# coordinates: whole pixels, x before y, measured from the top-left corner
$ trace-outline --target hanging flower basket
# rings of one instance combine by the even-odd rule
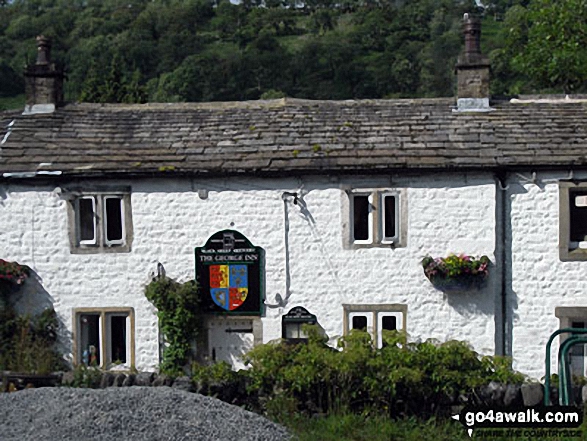
[[[24,283],[30,272],[30,268],[25,265],[20,265],[15,262],[10,262],[0,259],[0,295],[7,295]]]
[[[483,256],[478,259],[462,254],[457,256],[452,254],[444,258],[434,258],[427,255],[422,261],[425,275],[436,288],[442,291],[467,291],[481,288],[485,282],[489,273],[488,265],[491,262],[487,256]]]

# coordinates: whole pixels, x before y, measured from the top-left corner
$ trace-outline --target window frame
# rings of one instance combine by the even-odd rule
[[[343,335],[348,335],[352,329],[352,318],[356,316],[367,316],[367,331],[371,336],[373,341],[377,348],[381,348],[383,344],[382,333],[382,317],[387,316],[392,316],[396,317],[397,329],[399,331],[405,332],[407,328],[407,312],[408,308],[406,304],[343,304]]]
[[[573,220],[571,216],[571,197],[573,193],[582,193],[587,196],[587,182],[583,182],[559,181],[559,257],[561,261],[587,261],[587,241],[577,242],[571,241],[571,224]]]
[[[77,240],[80,245],[91,245],[95,246],[98,242],[97,225],[96,212],[97,214],[97,200],[96,196],[91,195],[87,195],[76,198],[75,203],[76,225],[76,234]],[[82,225],[81,226],[82,220],[80,204],[81,200],[92,200],[92,207],[93,215],[92,213],[93,227],[93,239],[91,240],[81,239]]]
[[[105,245],[109,247],[114,246],[124,246],[126,241],[125,221],[126,217],[125,211],[124,196],[122,195],[115,195],[110,194],[106,195],[103,195],[102,199],[103,211],[103,241]],[[117,240],[110,240],[108,237],[108,225],[107,204],[107,200],[114,199],[120,201],[121,233],[121,239]]]
[[[566,306],[564,307],[555,307],[555,315],[559,320],[559,329],[569,328],[573,327],[573,322],[587,322],[587,306]],[[575,345],[570,352],[571,357],[578,356],[577,352],[583,352],[581,356],[583,366],[581,366],[581,375],[585,376],[585,369],[587,362],[587,358],[585,355],[585,345]],[[572,335],[564,332],[561,336],[560,344]],[[571,362],[571,369],[574,368],[572,361]],[[576,352],[573,354],[573,348]]]
[[[67,193],[66,198],[69,202],[68,207],[70,252],[74,254],[112,253],[130,252],[132,247],[133,233],[131,199],[130,187],[117,187],[100,189],[93,191],[74,190]],[[109,240],[107,234],[107,199],[120,199],[122,239]],[[92,199],[94,211],[94,240],[81,240],[81,226],[80,203],[82,199]]]
[[[135,321],[134,308],[130,307],[108,307],[104,308],[73,308],[73,358],[75,366],[83,364],[83,349],[81,346],[81,317],[85,315],[95,315],[99,316],[98,323],[98,332],[100,344],[99,358],[100,360],[98,367],[108,370],[115,368],[125,370],[130,370],[135,368]],[[126,323],[126,363],[120,364],[114,364],[112,353],[111,341],[112,335],[111,322],[107,319],[116,316],[118,317],[123,316],[127,318]]]
[[[362,244],[369,244],[373,243],[374,231],[374,206],[375,208],[373,193],[369,192],[353,192],[350,197],[350,213],[351,241],[355,244],[361,245]],[[367,217],[367,226],[368,234],[367,239],[354,239],[355,231],[355,198],[360,197],[366,197],[367,197],[368,208]]]
[[[343,212],[343,249],[351,249],[381,247],[387,247],[394,248],[407,246],[407,223],[408,219],[406,189],[394,188],[352,188],[343,192],[342,208]],[[368,196],[369,204],[368,222],[369,228],[369,235],[367,239],[355,239],[354,235],[355,215],[354,200],[355,196]],[[385,236],[385,198],[391,196],[395,198],[395,235],[390,237]]]
[[[400,212],[400,196],[397,192],[383,191],[379,193],[380,201],[381,218],[380,227],[380,234],[381,244],[392,244],[398,242],[400,237],[401,227],[399,212]],[[394,197],[394,218],[395,232],[394,236],[386,236],[385,233],[386,216],[385,211],[385,197]]]

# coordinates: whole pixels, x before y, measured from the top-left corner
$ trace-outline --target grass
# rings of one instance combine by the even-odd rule
[[[365,417],[360,415],[348,414],[332,415],[320,418],[308,418],[297,416],[287,425],[291,432],[295,434],[299,441],[386,441],[395,440],[416,441],[433,439],[437,441],[456,441],[469,439],[460,423],[453,421],[441,421],[432,419],[425,422],[420,421],[414,418],[409,418],[402,420],[393,420],[380,416]]]
[[[431,440],[438,441],[463,441],[471,439],[461,424],[453,420],[447,419],[431,419],[427,421],[422,421],[415,418],[410,418],[395,420],[380,416],[365,416],[350,414],[342,414],[316,418],[310,418],[296,415],[284,424],[294,434],[297,441],[392,441],[396,440],[407,441]],[[554,440],[561,441],[577,441],[586,437],[587,433],[583,424],[583,437],[562,438],[554,437],[530,437],[526,436],[516,437],[506,436],[506,429],[497,429],[492,433],[486,429],[473,431],[473,438],[497,441],[517,440],[522,441]],[[521,429],[521,434],[537,429]]]

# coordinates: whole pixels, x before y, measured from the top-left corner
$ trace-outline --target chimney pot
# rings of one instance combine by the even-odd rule
[[[488,111],[492,110],[489,106],[489,70],[490,66],[489,59],[481,53],[480,37],[481,35],[481,23],[479,19],[469,14],[464,14],[463,21],[463,29],[465,36],[465,45],[463,53],[458,59],[456,68],[457,74],[457,111]]]
[[[35,64],[27,67],[24,72],[25,80],[25,88],[26,102],[24,114],[50,113],[54,112],[56,107],[62,104],[63,100],[63,81],[64,75],[62,71],[55,68],[51,61],[50,55],[51,49],[51,43],[50,39],[43,36],[38,36],[36,40],[37,42],[37,59]]]
[[[470,17],[469,14],[465,14],[464,17],[465,50],[465,56],[471,57],[476,55],[479,56],[481,55],[480,43],[481,31],[481,23],[479,19],[474,17]]]
[[[51,40],[43,36],[39,36],[36,38],[37,44],[37,58],[36,65],[46,65],[50,64],[50,60]]]

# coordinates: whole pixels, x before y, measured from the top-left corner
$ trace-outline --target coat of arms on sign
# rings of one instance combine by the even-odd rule
[[[246,265],[209,265],[210,281],[210,293],[215,304],[228,311],[232,311],[240,307],[246,299],[248,294],[248,271]]]
[[[255,246],[240,232],[232,230],[223,230],[212,235],[203,247],[195,247],[196,267],[196,279],[203,294],[202,301],[202,310],[213,313],[236,315],[262,315],[264,302],[264,250],[260,247]]]

